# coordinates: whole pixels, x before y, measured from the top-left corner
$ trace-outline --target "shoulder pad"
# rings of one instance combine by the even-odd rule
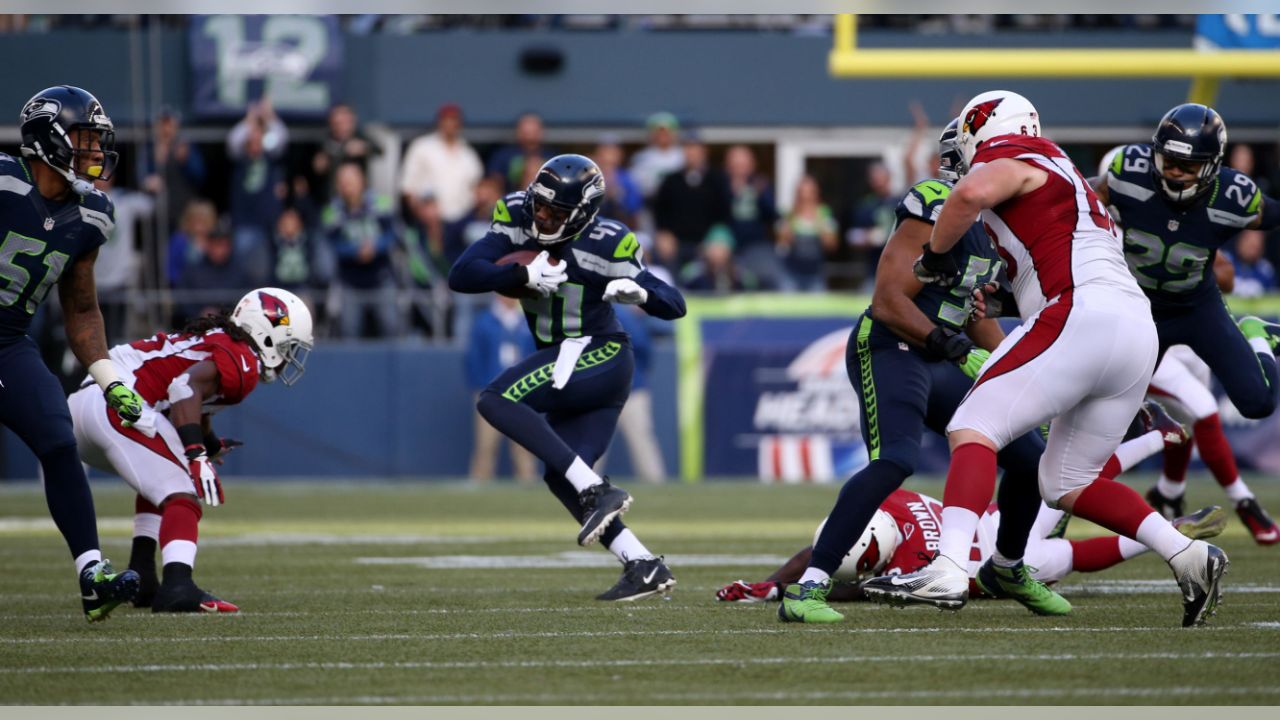
[[[1230,168],[1221,168],[1206,207],[1210,220],[1216,224],[1228,225],[1232,227],[1245,228],[1254,220],[1262,204],[1262,193],[1253,180],[1246,175]]]
[[[897,206],[896,213],[900,219],[912,218],[932,224],[953,187],[946,181],[935,179],[930,179],[918,183],[911,188]]]
[[[518,224],[518,219],[523,210],[524,199],[525,195],[524,191],[518,191],[509,194],[495,202],[492,219],[492,223],[505,225]]]

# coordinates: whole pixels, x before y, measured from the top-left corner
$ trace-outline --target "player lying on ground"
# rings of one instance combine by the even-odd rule
[[[677,583],[661,557],[655,557],[618,517],[631,505],[631,495],[596,474],[591,468],[608,447],[631,387],[634,362],[630,342],[615,315],[612,303],[639,305],[648,314],[671,321],[686,314],[682,296],[645,269],[637,237],[622,223],[597,217],[605,193],[604,178],[594,161],[579,155],[558,155],[544,164],[526,191],[513,193],[496,204],[490,233],[467,249],[450,271],[449,284],[454,291],[468,293],[496,291],[519,295],[539,350],[494,379],[478,398],[477,409],[488,422],[546,463],[545,483],[581,525],[577,543],[586,547],[599,539],[624,565],[622,577],[598,600],[635,600],[668,590]],[[535,256],[525,264],[506,257],[522,249]]]
[[[941,526],[941,502],[916,492],[898,489],[874,512],[871,522],[832,576],[833,584],[828,601],[865,599],[856,583],[869,575],[894,575],[914,572],[924,566],[936,550]],[[1070,516],[1042,504],[1023,557],[1033,578],[1045,583],[1055,583],[1071,572],[1098,572],[1145,553],[1149,549],[1135,541],[1115,535],[1079,540],[1062,539]],[[754,602],[779,600],[785,586],[798,580],[810,563],[813,546],[802,549],[763,582],[736,581],[716,592],[716,599],[727,602]],[[981,517],[967,563],[971,596],[1005,597],[998,583],[981,571],[994,552],[1002,514],[993,503]],[[1190,538],[1206,538],[1218,535],[1226,524],[1226,513],[1217,506],[1209,506],[1189,516],[1175,519],[1173,525]],[[1151,445],[1142,437],[1123,444],[1116,455],[1128,459],[1117,469],[1124,469],[1150,455]],[[1163,445],[1163,431],[1151,430]],[[826,523],[825,519],[815,534],[815,544]],[[1173,433],[1185,441],[1185,434]],[[1166,417],[1162,424],[1174,423]]]
[[[974,531],[995,490],[997,453],[1031,429],[1051,421],[1045,452],[1040,462],[1039,485],[1045,502],[1148,546],[1168,561],[1183,594],[1183,626],[1201,624],[1216,608],[1221,577],[1229,563],[1223,551],[1200,540],[1189,540],[1128,487],[1100,475],[1141,404],[1157,360],[1159,343],[1150,305],[1126,266],[1120,235],[1106,209],[1061,148],[1041,137],[1038,112],[1025,97],[1006,91],[994,91],[972,98],[961,116],[960,147],[969,170],[946,200],[915,270],[920,281],[952,287],[964,276],[950,254],[979,214],[1006,264],[1023,324],[999,344],[947,427],[952,456],[944,496],[944,520],[937,558],[917,573],[868,580],[862,587],[870,598],[897,604],[919,602],[959,610],[968,598],[967,562]],[[997,552],[992,556],[993,569],[1016,567],[1020,560]]]
[[[115,214],[109,197],[91,187],[94,180],[112,175],[117,160],[112,122],[95,96],[77,87],[59,86],[46,89],[28,100],[20,116],[21,158],[0,154],[0,336],[0,423],[14,431],[39,459],[48,508],[74,559],[85,616],[91,621],[99,621],[138,592],[139,577],[128,570],[117,574],[101,555],[92,496],[76,447],[71,419],[60,383],[46,367],[35,342],[27,335],[33,314],[57,282],[69,347],[97,384],[91,391],[118,423],[139,420],[142,400],[121,382],[109,358],[94,282],[94,267],[99,247],[112,235]]]
[[[214,466],[240,442],[218,437],[210,423],[213,415],[246,399],[261,379],[269,383],[277,378],[291,386],[301,375],[313,341],[311,313],[303,302],[289,291],[263,287],[244,295],[230,315],[205,316],[194,320],[182,331],[165,333],[110,349],[111,358],[124,374],[126,384],[140,394],[145,404],[139,421],[128,427],[106,409],[102,396],[86,384],[69,399],[81,456],[88,465],[120,475],[136,491],[134,533],[130,567],[141,576],[141,589],[133,604],[160,612],[238,612],[238,607],[199,588],[192,579],[202,512],[197,497],[213,508],[224,503],[223,491]],[[160,548],[164,573],[158,578],[155,565],[157,543]]]
[[[1234,266],[1216,249],[1244,228],[1261,226],[1268,211],[1276,212],[1277,203],[1259,193],[1247,176],[1220,166],[1225,143],[1225,127],[1215,112],[1201,105],[1183,105],[1172,109],[1160,123],[1152,144],[1120,146],[1108,153],[1092,183],[1125,230],[1126,248],[1135,277],[1151,299],[1160,337],[1197,336],[1200,350],[1178,343],[1167,348],[1154,373],[1148,395],[1158,397],[1181,420],[1188,424],[1203,461],[1235,506],[1236,512],[1259,545],[1280,543],[1280,531],[1241,478],[1218,413],[1218,402],[1208,387],[1213,368],[1200,357],[1216,357],[1217,372],[1231,374],[1224,386],[1233,397],[1245,395],[1260,403],[1249,412],[1265,411],[1266,389],[1268,366],[1275,363],[1270,350],[1258,353],[1263,343],[1245,340],[1240,332],[1268,329],[1269,325],[1246,317],[1237,331],[1220,296],[1232,290]],[[1147,491],[1146,500],[1168,518],[1183,514],[1184,480],[1193,447],[1189,443],[1166,452],[1165,469],[1156,486]],[[1165,260],[1165,267],[1148,267],[1158,252]],[[1212,256],[1212,277],[1204,270]],[[1256,215],[1247,211],[1256,203]]]

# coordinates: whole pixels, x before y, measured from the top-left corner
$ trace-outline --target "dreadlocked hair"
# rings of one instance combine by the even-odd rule
[[[191,319],[181,331],[186,334],[193,335],[203,334],[215,329],[224,331],[232,340],[246,343],[257,351],[258,347],[250,335],[241,328],[233,323],[230,318],[230,312],[224,309],[215,313],[208,313]]]

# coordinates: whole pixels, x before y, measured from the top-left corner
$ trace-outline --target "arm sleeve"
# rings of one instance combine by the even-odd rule
[[[234,159],[238,159],[242,157],[244,144],[248,131],[248,120],[244,119],[237,123],[230,132],[227,139],[227,146],[228,154]]]
[[[683,317],[686,313],[686,306],[684,298],[677,289],[669,285],[645,269],[635,278],[635,282],[648,291],[648,299],[641,306],[649,315],[666,320],[673,320]]]
[[[464,293],[480,293],[523,286],[528,281],[528,275],[523,266],[516,264],[499,266],[496,261],[514,249],[504,234],[492,231],[468,248],[449,271],[448,283],[451,290]]]

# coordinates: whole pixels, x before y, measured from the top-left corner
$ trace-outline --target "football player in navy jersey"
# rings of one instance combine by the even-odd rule
[[[846,482],[814,546],[809,564],[799,581],[786,587],[778,614],[786,622],[835,623],[844,618],[827,603],[832,578],[881,505],[913,473],[924,428],[941,434],[1003,333],[993,318],[975,320],[973,292],[986,288],[998,278],[1003,263],[981,224],[976,223],[949,254],[962,277],[954,288],[922,284],[913,275],[912,264],[929,239],[934,222],[953,185],[966,170],[956,142],[959,118],[948,124],[940,138],[940,177],[916,183],[896,208],[898,223],[881,256],[872,303],[855,327],[847,347],[847,369],[862,409],[862,431],[871,462]],[[1034,432],[1022,436],[1001,451],[997,459],[1007,473],[998,495],[1004,518],[996,543],[999,557],[1011,559],[1007,566],[985,563],[980,575],[994,595],[1013,597],[1037,613],[1059,615],[1070,612],[1070,604],[1030,574],[1021,559],[1040,504],[1036,477],[1045,442]],[[998,314],[993,307],[983,307],[991,315]]]
[[[681,294],[646,270],[637,238],[624,224],[597,216],[605,195],[605,181],[597,164],[582,155],[565,154],[545,162],[526,191],[513,193],[496,203],[489,233],[467,249],[450,271],[449,287],[464,294],[497,291],[523,295],[522,306],[539,350],[494,379],[480,395],[477,409],[489,423],[543,460],[547,486],[582,525],[577,542],[585,547],[599,540],[624,563],[622,577],[598,600],[633,600],[665,592],[677,583],[661,557],[655,557],[618,518],[631,504],[631,496],[591,470],[607,448],[630,391],[634,362],[629,340],[616,317],[611,303],[636,304],[652,316],[673,321],[686,313]],[[528,264],[497,262],[521,249],[538,252]]]
[[[1247,175],[1221,165],[1228,137],[1224,121],[1213,109],[1191,102],[1172,108],[1161,120],[1150,144],[1127,145],[1118,151],[1106,171],[1092,183],[1101,200],[1108,204],[1124,232],[1125,253],[1130,269],[1150,301],[1163,355],[1170,346],[1186,344],[1209,366],[1238,410],[1247,418],[1263,418],[1275,411],[1280,385],[1275,354],[1280,328],[1253,316],[1234,322],[1225,305],[1212,270],[1219,248],[1245,228],[1271,229],[1280,226],[1280,201],[1264,195]],[[1226,486],[1240,517],[1259,542],[1274,542],[1276,526],[1241,480]],[[1158,508],[1172,507],[1178,498],[1165,498],[1156,491],[1147,496]]]
[[[104,391],[108,406],[127,424],[141,419],[142,399],[121,381],[109,358],[102,317],[98,306],[93,270],[99,247],[109,238],[114,226],[113,208],[107,195],[92,188],[92,181],[110,176],[116,163],[113,124],[96,98],[79,87],[57,86],[38,93],[27,102],[20,115],[21,157],[0,154],[0,316],[0,422],[15,432],[34,453],[43,467],[46,498],[52,516],[74,557],[86,617],[91,621],[103,620],[118,605],[133,598],[139,587],[139,575],[129,570],[116,574],[100,552],[92,496],[78,455],[68,404],[59,383],[43,362],[36,344],[27,334],[35,311],[54,284],[58,284],[69,346]]]

